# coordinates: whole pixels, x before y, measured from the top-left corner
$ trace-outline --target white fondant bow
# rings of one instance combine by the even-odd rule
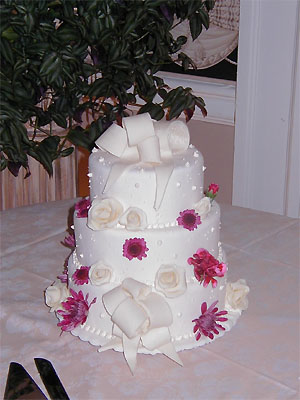
[[[156,178],[156,194],[154,208],[157,210],[162,202],[167,185],[174,168],[172,155],[186,150],[189,144],[189,132],[187,127],[182,121],[164,122],[153,122],[149,114],[145,113],[123,118],[123,128],[116,124],[111,125],[95,142],[98,148],[108,152],[119,158],[118,162],[114,163],[112,167],[103,192],[107,192],[122,174],[126,168],[139,162],[148,163],[152,164],[155,170]]]
[[[117,345],[122,345],[125,358],[132,373],[134,372],[139,344],[142,343],[144,347],[151,351],[158,350],[182,366],[182,363],[172,343],[169,328],[173,320],[172,313],[168,304],[162,296],[152,292],[150,287],[131,278],[126,278],[121,285],[104,294],[102,300],[105,307],[110,316],[113,323],[113,335],[116,337],[97,351],[101,352],[113,348]]]

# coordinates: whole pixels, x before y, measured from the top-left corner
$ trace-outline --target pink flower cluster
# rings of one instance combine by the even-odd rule
[[[217,322],[224,322],[228,319],[222,316],[227,314],[227,311],[221,311],[217,312],[219,308],[215,307],[218,301],[214,301],[208,309],[207,307],[207,303],[203,302],[201,306],[201,313],[202,315],[198,318],[192,321],[195,325],[193,330],[196,335],[196,340],[198,341],[202,334],[212,339],[214,338],[214,334],[218,335],[220,330],[225,330],[225,328]]]
[[[180,215],[177,219],[178,224],[191,231],[198,228],[196,227],[201,224],[201,220],[200,216],[196,213],[194,209],[188,209],[181,212],[180,211]]]
[[[203,286],[206,288],[211,281],[213,287],[214,289],[217,285],[217,280],[213,277],[223,277],[227,271],[227,267],[225,263],[221,263],[210,254],[206,249],[201,248],[196,251],[194,255],[187,260],[188,264],[194,266],[194,274],[197,280],[201,283],[203,282]]]
[[[78,269],[76,269],[72,276],[72,279],[76,285],[79,285],[88,284],[89,280],[89,273],[90,267],[88,266],[82,266]]]
[[[91,206],[91,203],[89,198],[83,198],[75,204],[75,206],[76,214],[77,218],[87,218],[88,214],[88,211]]]
[[[66,301],[62,303],[64,310],[59,310],[56,312],[64,318],[57,325],[61,327],[62,331],[71,331],[79,325],[84,324],[87,318],[89,310],[92,304],[96,303],[96,299],[95,297],[89,305],[88,302],[88,293],[84,299],[82,291],[79,291],[77,294],[74,290],[70,289],[70,292],[72,296],[68,297]]]
[[[123,256],[131,260],[134,258],[140,259],[141,261],[143,257],[147,257],[146,251],[150,250],[146,247],[146,241],[142,238],[129,238],[131,239],[126,239],[126,240],[123,246]]]

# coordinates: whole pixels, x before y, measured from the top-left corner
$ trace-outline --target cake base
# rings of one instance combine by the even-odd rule
[[[185,350],[190,350],[207,344],[214,341],[222,336],[226,333],[230,331],[231,329],[236,323],[238,319],[241,315],[240,311],[225,310],[229,313],[226,316],[228,321],[222,322],[222,325],[225,329],[225,331],[220,331],[218,335],[215,335],[213,339],[202,335],[199,341],[195,340],[195,335],[192,331],[186,338],[187,335],[182,336],[184,337],[176,338],[172,337],[171,340],[177,352]],[[101,337],[101,333],[96,333],[99,332],[95,330],[91,330],[89,325],[86,323],[75,328],[71,333],[77,337],[81,340],[90,344],[94,346],[100,347],[106,345],[110,340],[114,338],[111,334],[107,337]],[[138,353],[151,355],[160,354],[160,351],[157,350],[151,351],[143,346],[141,345],[138,349]],[[120,344],[113,347],[113,350],[120,352],[123,352],[123,348]]]

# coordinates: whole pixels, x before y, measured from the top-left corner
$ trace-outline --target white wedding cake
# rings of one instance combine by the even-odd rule
[[[80,201],[75,205],[74,222],[75,239],[67,238],[66,243],[75,247],[68,261],[68,270],[45,291],[46,304],[58,315],[60,328],[98,347],[100,352],[109,349],[122,351],[132,372],[136,365],[137,353],[162,353],[181,364],[178,352],[205,344],[221,336],[233,326],[243,309],[247,309],[247,294],[249,289],[244,280],[228,284],[226,277],[228,268],[220,240],[220,208],[215,199],[219,186],[212,184],[204,194],[203,181],[204,167],[202,154],[190,143],[189,131],[185,123],[180,121],[166,122],[155,122],[147,113],[124,118],[121,126],[114,124],[98,139],[89,160],[90,197]]]

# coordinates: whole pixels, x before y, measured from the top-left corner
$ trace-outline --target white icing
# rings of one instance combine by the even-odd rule
[[[159,210],[154,208],[157,187],[155,167],[147,164],[143,164],[144,174],[138,173],[142,164],[132,164],[129,169],[122,166],[122,177],[115,182],[105,193],[105,197],[112,197],[116,199],[123,205],[124,209],[131,207],[137,207],[145,211],[147,215],[148,223],[152,225],[156,223],[167,223],[176,220],[180,212],[197,203],[203,196],[203,174],[202,169],[203,163],[203,159],[200,153],[198,160],[193,157],[194,150],[188,149],[185,153],[185,157],[190,163],[190,167],[186,168],[181,155],[173,155],[172,161],[173,165],[173,170],[168,182]],[[111,167],[107,165],[102,165],[100,169],[98,161],[100,156],[104,157],[114,163],[118,160],[116,157],[99,149],[99,152],[91,155],[89,161],[89,167],[93,174],[91,178],[91,188],[90,190],[92,199],[96,197],[103,198],[103,192],[105,184],[111,171]],[[191,178],[190,182],[187,181],[186,171],[188,170]],[[165,162],[164,165],[167,168],[172,166]],[[192,190],[192,186],[196,186],[197,190]],[[139,188],[134,187],[138,182]]]
[[[74,217],[76,248],[69,260],[69,278],[82,266],[90,266],[88,284],[77,286],[70,278],[69,287],[77,292],[81,290],[90,299],[97,298],[95,305],[90,309],[86,323],[75,328],[71,333],[94,345],[122,351],[133,361],[136,355],[132,350],[135,345],[138,352],[153,354],[166,351],[159,346],[163,343],[167,343],[172,358],[177,359],[176,351],[189,349],[209,343],[211,339],[202,335],[198,342],[195,338],[193,320],[201,315],[201,304],[205,301],[209,307],[215,300],[219,310],[228,310],[228,321],[222,323],[227,332],[234,325],[241,312],[246,306],[246,284],[240,280],[234,284],[227,284],[226,277],[216,277],[218,287],[212,288],[211,282],[206,288],[195,278],[193,265],[189,265],[187,261],[200,248],[204,248],[221,262],[227,262],[220,240],[220,209],[216,202],[203,196],[203,156],[193,145],[189,145],[189,135],[186,125],[180,121],[168,122],[153,122],[149,116],[143,114],[135,117],[123,119],[123,128],[115,124],[101,136],[97,143],[100,148],[93,151],[89,159],[91,196],[92,204],[87,218]],[[147,249],[144,257],[128,259],[123,253],[125,241],[131,238],[144,239]],[[192,232],[178,224],[177,219],[182,211],[193,209],[201,217],[201,223]],[[163,330],[159,335],[151,324]],[[224,335],[221,330],[217,337]],[[132,370],[135,365],[130,361]]]

